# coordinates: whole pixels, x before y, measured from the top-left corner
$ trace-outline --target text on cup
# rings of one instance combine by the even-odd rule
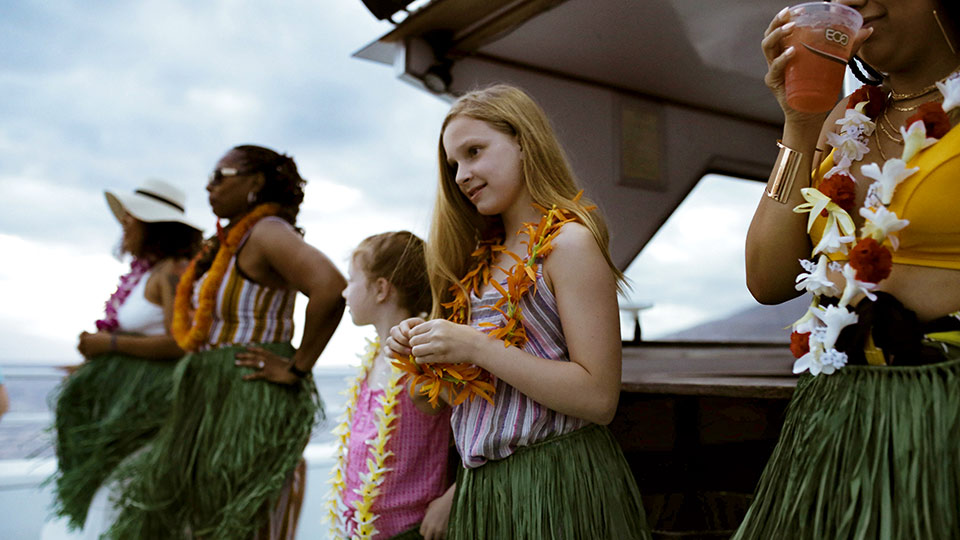
[[[842,46],[846,46],[849,40],[849,35],[839,30],[827,28],[825,32],[825,37],[827,41],[834,42]]]

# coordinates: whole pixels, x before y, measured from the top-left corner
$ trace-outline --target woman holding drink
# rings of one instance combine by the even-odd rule
[[[785,112],[780,155],[752,222],[746,244],[747,286],[762,303],[777,304],[807,291],[813,302],[794,325],[790,348],[797,358],[794,371],[802,373],[778,444],[764,472],[753,503],[735,538],[950,538],[960,529],[960,443],[954,435],[960,430],[960,282],[960,130],[952,129],[960,115],[959,35],[960,7],[948,1],[844,0],[862,17],[863,28],[839,30],[878,79],[842,100],[828,113],[815,104],[796,102],[797,62],[815,46],[805,41],[798,9],[783,9],[768,26],[761,46],[769,64],[766,80]],[[841,40],[836,27],[820,26],[820,32]]]

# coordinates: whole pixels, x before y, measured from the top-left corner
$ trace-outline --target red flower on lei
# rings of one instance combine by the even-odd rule
[[[856,194],[856,185],[854,180],[849,175],[842,173],[835,173],[821,182],[818,188],[820,192],[828,197],[836,204],[844,210],[849,213],[854,209]],[[828,212],[824,209],[821,213],[824,217],[828,217]]]
[[[790,349],[795,358],[800,358],[809,352],[809,340],[810,332],[801,333],[795,331],[792,332],[790,337],[791,341],[790,345]]]
[[[865,115],[872,119],[876,119],[882,112],[885,108],[887,97],[884,91],[879,86],[864,85],[850,95],[846,108],[851,109],[860,103],[866,101],[868,102],[863,111]]]
[[[906,120],[905,125],[908,127],[917,121],[923,121],[925,125],[927,137],[939,139],[943,137],[951,128],[950,120],[939,102],[928,102],[920,106],[915,114]]]
[[[877,283],[889,276],[892,268],[892,255],[888,249],[871,237],[866,237],[859,241],[850,252],[849,263],[856,271],[856,279],[864,282]]]

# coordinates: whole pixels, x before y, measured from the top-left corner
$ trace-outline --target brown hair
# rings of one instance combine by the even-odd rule
[[[156,260],[160,260],[170,257],[191,259],[199,249],[202,241],[202,232],[192,227],[178,222],[141,222],[143,234],[139,252],[131,255],[142,257],[151,257]]]
[[[431,312],[431,299],[430,284],[427,278],[424,241],[409,231],[397,231],[378,234],[364,239],[353,252],[353,258],[371,281],[382,278],[386,279],[398,292],[398,305],[414,315]]]

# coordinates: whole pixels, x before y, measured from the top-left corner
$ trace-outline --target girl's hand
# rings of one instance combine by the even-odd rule
[[[456,484],[454,484],[442,495],[429,503],[427,508],[419,530],[420,535],[426,540],[444,540],[446,536],[450,514],[454,497]]]
[[[249,346],[246,352],[236,353],[235,358],[235,366],[248,367],[255,369],[254,373],[243,376],[244,380],[250,381],[262,379],[273,383],[291,385],[295,383],[300,379],[288,370],[292,360],[278,355],[259,347]]]
[[[107,332],[103,332],[89,333],[84,331],[80,335],[77,349],[84,357],[88,359],[92,357],[110,352],[111,348],[111,334]]]
[[[472,363],[477,364],[477,360],[481,355],[477,354],[481,340],[488,340],[485,334],[469,326],[455,323],[441,319],[436,319],[419,324],[411,329],[409,333],[409,342],[413,356],[418,363]]]
[[[411,354],[411,348],[410,344],[411,330],[415,327],[426,322],[421,318],[410,318],[402,321],[397,325],[392,327],[388,338],[385,345],[388,350],[388,356],[405,357]]]

